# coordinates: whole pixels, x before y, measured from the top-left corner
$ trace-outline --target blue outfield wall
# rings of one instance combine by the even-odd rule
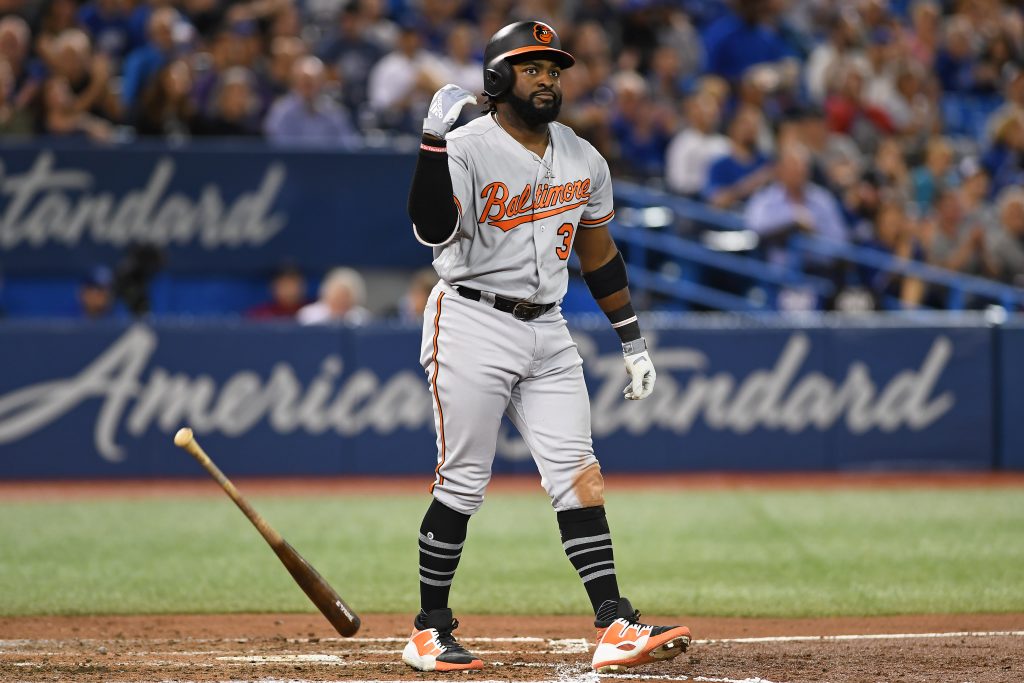
[[[417,364],[420,331],[406,328],[320,329],[239,323],[92,325],[65,323],[10,323],[0,326],[0,355],[8,360],[0,377],[0,478],[199,476],[202,470],[170,441],[179,426],[190,424],[213,457],[230,475],[415,474],[430,478],[435,462],[432,412],[423,371]],[[590,386],[595,448],[606,472],[645,472],[717,470],[990,469],[996,462],[995,417],[998,411],[1007,430],[999,440],[1005,465],[1023,469],[1024,328],[835,326],[735,328],[700,326],[653,327],[649,333],[659,374],[655,395],[642,402],[625,402],[620,394],[626,380],[617,341],[605,325],[574,327]],[[534,472],[536,466],[508,424],[499,438],[495,472]],[[1007,366],[1000,396],[994,398],[993,376]]]
[[[998,444],[1000,453],[1000,462],[1005,469],[1024,470],[1024,321],[1003,325],[997,340],[997,380],[1000,386],[998,393],[1002,398],[998,414],[1000,439]]]

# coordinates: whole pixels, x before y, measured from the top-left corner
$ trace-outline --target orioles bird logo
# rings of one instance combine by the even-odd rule
[[[539,42],[545,44],[549,44],[554,36],[552,29],[543,23],[536,23],[533,31],[535,39]]]

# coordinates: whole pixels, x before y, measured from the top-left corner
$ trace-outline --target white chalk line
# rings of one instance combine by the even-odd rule
[[[784,636],[694,640],[691,644],[711,645],[725,643],[772,643],[795,642],[824,642],[870,640],[896,640],[977,637],[1017,637],[1024,636],[1024,631],[960,631],[962,632],[928,633],[869,634],[826,635],[812,636]]]

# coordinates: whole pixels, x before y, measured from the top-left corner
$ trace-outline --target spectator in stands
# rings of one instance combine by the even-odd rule
[[[650,73],[648,77],[648,87],[652,102],[662,107],[674,110],[685,97],[684,82],[685,75],[679,52],[676,48],[668,45],[662,45],[654,50],[651,59]]]
[[[146,88],[143,94],[136,124],[136,132],[143,136],[164,136],[177,141],[190,137],[196,125],[196,111],[190,96],[193,81],[189,64],[183,60],[175,60],[162,67]]]
[[[357,5],[363,20],[364,34],[385,52],[393,49],[398,39],[399,31],[398,25],[387,16],[388,4],[387,0],[353,0],[353,4]],[[493,32],[485,34],[491,36]]]
[[[438,276],[432,267],[427,267],[416,271],[410,280],[408,288],[401,298],[393,314],[401,322],[412,324],[422,324],[424,311],[430,294],[438,280]]]
[[[83,279],[78,289],[77,295],[81,316],[90,320],[98,320],[110,317],[115,313],[116,298],[114,292],[114,279],[113,272],[105,266],[98,266],[90,271],[88,275]]]
[[[998,272],[998,268],[992,261],[986,249],[986,231],[984,225],[976,224],[965,227],[963,222],[964,216],[960,193],[954,188],[944,188],[937,194],[932,219],[928,222],[922,235],[928,261],[934,265],[951,270],[969,274],[993,276]]]
[[[254,88],[254,77],[251,71],[243,67],[232,67],[221,75],[210,112],[205,116],[200,117],[195,127],[195,134],[216,137],[257,137],[261,135],[260,124],[260,104]]]
[[[252,77],[250,85],[256,98],[256,106],[261,116],[270,105],[270,86],[264,83],[260,75],[261,40],[256,22],[247,20],[228,23],[219,28],[213,37],[209,55],[209,63],[205,69],[196,75],[193,96],[200,114],[209,115],[215,105],[214,98],[222,84],[224,74],[234,68],[240,68],[249,72]]]
[[[335,268],[326,275],[321,285],[318,301],[303,307],[298,311],[297,318],[298,322],[303,325],[326,324],[341,324],[360,325],[368,323],[371,317],[368,310],[363,307],[366,294],[365,282],[358,272],[350,268]]]
[[[120,116],[120,109],[110,85],[113,67],[111,61],[106,55],[93,53],[88,36],[80,29],[67,29],[52,42],[52,75],[66,80],[73,94],[73,105],[76,110],[86,112],[111,120],[117,120]]]
[[[761,121],[761,112],[751,107],[743,107],[737,111],[729,125],[728,133],[730,153],[712,162],[709,169],[707,182],[702,193],[704,198],[717,208],[737,208],[751,195],[773,179],[773,171],[768,159],[757,150],[756,145],[758,129]]]
[[[899,46],[892,32],[886,28],[873,30],[865,36],[865,48],[862,59],[858,59],[864,79],[863,97],[865,101],[889,113],[889,108],[896,97],[896,71],[900,64]]]
[[[173,58],[175,50],[175,40],[174,33],[176,25],[183,21],[177,11],[173,7],[163,6],[153,10],[149,17],[147,24],[148,41],[131,52],[125,60],[123,67],[123,77],[121,89],[121,100],[125,111],[132,111],[137,105],[145,86],[161,67]]]
[[[913,190],[911,176],[906,163],[900,141],[896,138],[886,138],[879,144],[874,157],[872,170],[878,178],[880,186],[884,188],[887,200],[892,201],[907,202],[911,201]]]
[[[923,262],[925,258],[924,250],[917,237],[914,224],[907,215],[903,203],[899,201],[888,201],[881,206],[877,214],[875,236],[865,246],[907,261]],[[897,300],[904,308],[917,308],[923,303],[926,290],[925,284],[917,278],[903,276],[897,273],[873,268],[863,267],[859,269],[864,283],[874,295],[876,302],[876,308],[885,308],[883,301],[887,298]]]
[[[77,5],[75,0],[44,0],[40,12],[38,21],[33,29],[35,53],[42,59],[47,66],[52,67],[54,59],[53,43],[61,33],[69,29],[76,28],[77,24]]]
[[[1010,185],[1024,185],[1024,120],[1020,114],[1012,111],[1002,114],[1002,119],[996,121],[992,129],[993,141],[991,146],[984,154],[982,162],[992,179],[992,193],[997,194]]]
[[[992,138],[996,127],[1008,115],[1016,115],[1024,119],[1024,68],[1017,66],[1007,68],[1002,81],[1002,94],[1004,102],[990,117],[987,123],[986,132],[989,138]]]
[[[819,44],[812,50],[805,66],[805,83],[810,99],[819,105],[823,104],[826,98],[829,83],[835,76],[848,55],[858,43],[858,28],[853,13],[835,9],[828,22],[829,30],[827,39]]]
[[[736,96],[732,109],[733,113],[741,109],[753,109],[759,112],[755,146],[762,154],[771,155],[775,150],[775,127],[783,123],[783,113],[792,102],[792,93],[785,90],[777,72],[764,64],[750,68],[742,77],[736,90]]]
[[[271,43],[269,58],[265,71],[266,81],[272,101],[287,94],[291,87],[291,80],[294,66],[297,60],[310,54],[306,44],[301,38],[285,36],[274,38]]]
[[[325,74],[323,63],[317,57],[307,56],[296,61],[293,69],[291,93],[276,101],[266,118],[265,129],[267,139],[278,144],[301,145],[322,145],[353,148],[359,145],[360,140],[347,112],[324,92]]]
[[[651,70],[655,83],[653,89],[655,96],[667,97],[671,93],[675,93],[674,101],[680,101],[684,93],[683,82],[699,74],[702,66],[703,54],[701,40],[688,13],[683,8],[664,3],[661,9],[664,13],[656,27],[659,47],[651,57]]]
[[[646,80],[635,72],[626,71],[615,75],[611,81],[615,98],[611,121],[611,129],[618,151],[616,169],[619,173],[642,178],[660,176],[663,171],[666,150],[675,126],[672,112],[649,100]]]
[[[16,85],[15,76],[9,62],[0,57],[0,137],[9,136],[30,136],[34,129],[34,121],[30,112],[25,109],[19,109],[15,104]]]
[[[941,129],[941,117],[933,81],[920,66],[908,62],[896,70],[896,87],[891,99],[881,104],[902,136],[907,139],[907,143],[916,151],[923,147],[928,137]]]
[[[955,184],[956,176],[953,170],[953,151],[949,140],[943,137],[935,136],[926,144],[924,164],[912,170],[913,198],[922,211],[927,211],[933,206],[935,197],[941,189]]]
[[[852,60],[845,63],[837,76],[840,87],[827,98],[825,105],[826,117],[830,131],[848,134],[862,150],[873,152],[878,139],[883,135],[889,135],[897,132],[886,111],[865,100],[865,78],[862,65]]]
[[[998,92],[1001,85],[1002,76],[1007,68],[1014,68],[1019,62],[1021,55],[1014,41],[1005,30],[1001,30],[987,41],[974,69],[973,76],[974,83],[973,92],[984,95],[990,95]]]
[[[78,12],[78,23],[91,35],[95,49],[100,53],[106,55],[116,62],[120,61],[131,47],[130,4],[127,0],[90,0],[81,6]]]
[[[837,200],[824,188],[809,181],[810,159],[807,150],[797,144],[783,148],[778,164],[778,180],[755,194],[750,200],[745,211],[745,222],[748,228],[758,233],[766,246],[769,260],[775,262],[784,260],[783,246],[790,236],[797,233],[814,235],[834,241],[848,242],[847,231]],[[807,263],[833,274],[833,263],[830,259],[808,258]]]
[[[971,93],[984,86],[988,79],[982,70],[979,74],[977,57],[972,41],[971,23],[962,15],[953,15],[945,25],[943,43],[936,57],[935,70],[944,91],[959,93]]]
[[[446,50],[440,61],[441,79],[446,83],[452,83],[478,94],[483,91],[483,61],[478,57],[477,34],[472,25],[466,22],[456,22],[451,28],[446,41]],[[474,115],[470,107],[462,113],[471,119]]]
[[[255,307],[246,312],[246,316],[253,319],[263,320],[276,319],[292,319],[296,317],[299,311],[309,303],[307,292],[307,284],[304,275],[300,269],[293,265],[288,264],[281,267],[274,275],[270,284],[271,300]]]
[[[773,64],[792,77],[796,75],[794,59],[796,55],[783,38],[779,30],[779,4],[762,0],[737,0],[734,13],[724,16],[709,27],[704,35],[707,71],[735,82],[752,66],[760,64]]]
[[[941,29],[941,9],[938,4],[932,0],[919,0],[911,7],[911,26],[905,37],[905,43],[908,55],[925,69],[931,69],[939,48]]]
[[[81,111],[76,107],[73,93],[66,79],[59,76],[48,78],[44,87],[42,102],[43,115],[42,129],[45,134],[63,137],[80,137],[102,142],[107,142],[113,139],[114,129],[110,123],[87,112]]]
[[[386,51],[367,31],[367,18],[364,12],[367,0],[355,0],[346,4],[339,14],[335,30],[325,41],[318,54],[336,79],[341,81],[343,88],[343,102],[351,115],[358,117],[362,108],[366,106],[369,74],[374,65],[382,58]]]
[[[407,23],[402,28],[395,49],[377,62],[370,73],[368,87],[369,106],[381,128],[418,134],[422,126],[422,118],[431,97],[444,83],[441,79],[442,71],[438,60],[421,48],[421,38],[414,25]]]
[[[972,223],[981,223],[987,226],[995,226],[996,218],[993,208],[989,203],[991,184],[991,179],[985,166],[975,157],[964,157],[958,166],[958,172],[960,183],[961,204],[965,215],[965,220]]]
[[[998,196],[999,227],[988,242],[988,257],[994,269],[993,276],[1005,282],[1019,286],[1024,285],[1024,190],[1019,187],[1008,187]]]
[[[673,138],[667,150],[665,165],[665,181],[670,190],[693,199],[698,198],[707,183],[709,169],[712,162],[730,153],[730,140],[719,133],[720,111],[718,101],[709,93],[698,93],[691,96],[686,103],[687,125]]]
[[[864,169],[864,157],[856,144],[847,134],[829,133],[822,109],[812,106],[791,109],[779,127],[778,146],[782,147],[792,142],[802,145],[810,154],[811,180],[836,194],[841,194],[856,183]]]
[[[24,113],[31,115],[30,106],[40,91],[45,75],[45,66],[37,60],[30,59],[31,33],[27,22],[19,16],[9,15],[0,19],[0,61],[6,61],[12,73],[13,83],[11,92],[5,100],[12,110],[12,115]]]

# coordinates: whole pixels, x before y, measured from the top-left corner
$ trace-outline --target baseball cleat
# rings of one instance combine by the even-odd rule
[[[403,652],[402,659],[409,666],[420,671],[457,671],[483,668],[483,662],[465,649],[455,640],[452,631],[458,627],[458,621],[454,619],[450,609],[439,609],[426,612],[421,610],[414,622],[414,630]]]
[[[690,643],[691,635],[686,626],[656,626],[639,623],[640,612],[634,610],[627,598],[619,598],[614,619],[594,621],[598,629],[597,645],[592,664],[593,669],[600,673],[614,673],[647,663],[671,659],[686,651]]]

